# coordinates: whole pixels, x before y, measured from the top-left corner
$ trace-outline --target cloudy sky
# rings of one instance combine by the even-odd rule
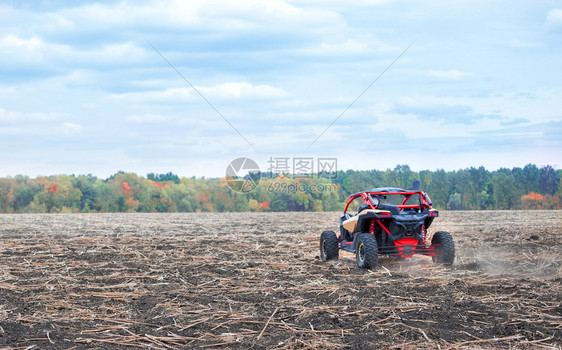
[[[172,171],[183,176],[222,176],[230,160],[244,156],[255,159],[265,171],[269,157],[337,157],[339,169],[384,169],[407,163],[415,170],[443,168],[449,170],[483,165],[489,169],[537,164],[562,168],[562,4],[558,1],[486,1],[330,0],[104,1],[0,1],[0,175],[92,174],[104,177],[121,170],[140,173]],[[415,43],[311,147],[310,145],[411,43]],[[244,137],[239,135],[160,55],[159,51]]]

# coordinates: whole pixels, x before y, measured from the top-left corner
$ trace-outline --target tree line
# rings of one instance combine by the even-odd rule
[[[239,193],[231,190],[225,178],[212,178],[180,177],[172,173],[162,174],[149,173],[146,177],[120,171],[104,180],[92,175],[65,175],[30,177],[20,175],[0,178],[0,213],[77,213],[100,212],[235,212],[258,211],[342,211],[350,194],[378,187],[392,187],[411,188],[414,184],[429,194],[435,207],[439,209],[456,210],[533,209],[562,209],[562,170],[556,170],[551,166],[538,167],[532,163],[522,168],[503,168],[494,171],[472,167],[455,171],[435,170],[412,171],[408,165],[397,165],[394,169],[357,171],[352,170],[340,171],[333,178],[319,174],[309,177],[295,177],[270,174],[263,174],[259,184],[251,193]]]

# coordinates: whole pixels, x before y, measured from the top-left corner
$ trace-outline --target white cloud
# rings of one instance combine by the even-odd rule
[[[6,87],[0,86],[0,95],[6,96],[11,95],[13,95],[16,91],[15,87],[9,86]]]
[[[69,45],[51,43],[44,40],[37,36],[33,36],[28,38],[19,37],[12,34],[8,34],[0,39],[0,50],[4,53],[0,58],[0,63],[8,64],[14,66],[26,66],[33,65],[33,68],[39,68],[35,65],[47,65],[50,67],[58,67],[62,69],[79,66],[93,67],[101,65],[117,66],[125,64],[130,64],[134,62],[142,62],[146,61],[147,55],[147,51],[136,46],[134,43],[130,42],[103,44],[97,47],[87,49]]]
[[[562,9],[553,9],[548,12],[547,17],[545,24],[545,27],[548,29],[562,28]]]
[[[0,44],[3,48],[16,47],[22,48],[26,50],[33,51],[41,48],[45,45],[42,40],[36,37],[32,37],[29,39],[23,39],[16,36],[12,34],[10,34],[0,39]]]
[[[63,122],[56,130],[57,132],[64,135],[69,137],[78,135],[79,134],[84,130],[84,127],[78,124],[71,122]]]
[[[358,38],[351,38],[344,35],[341,35],[337,37],[325,38],[329,40],[314,46],[299,49],[298,52],[308,55],[328,57],[339,56],[349,57],[355,55],[362,55],[382,53],[396,53],[402,51],[399,47],[387,45],[370,36],[366,36]]]
[[[165,122],[169,119],[159,114],[146,114],[142,115],[132,115],[127,117],[127,120],[131,122],[138,123],[158,123]]]
[[[0,134],[7,138],[11,138],[19,136],[32,136],[40,138],[48,137],[52,134],[66,136],[74,136],[82,132],[84,128],[83,126],[74,122],[64,121],[70,119],[69,115],[60,113],[46,113],[42,112],[32,113],[28,113],[16,111],[7,111],[0,108]]]
[[[317,7],[313,8],[296,6],[281,0],[245,0],[234,2],[227,0],[203,1],[154,0],[141,3],[125,1],[109,4],[94,4],[58,9],[48,13],[34,12],[32,7],[25,11],[7,7],[13,13],[9,22],[0,26],[0,33],[9,33],[0,38],[0,65],[13,72],[15,68],[37,71],[48,75],[59,74],[69,69],[97,69],[101,67],[150,66],[157,62],[157,57],[142,39],[148,38],[155,46],[176,63],[190,54],[223,53],[257,50],[272,43],[264,38],[271,35],[273,40],[286,40],[292,47],[288,48],[281,46],[264,50],[287,52],[304,47],[303,43],[313,37],[316,43],[326,42],[325,38],[340,38],[334,43],[319,44],[321,49],[333,52],[363,52],[366,44],[345,34],[346,23],[338,13]],[[237,47],[215,47],[212,43],[233,38],[240,43]],[[208,47],[202,51],[177,50],[179,46],[194,43]],[[27,79],[36,79],[41,76],[26,75]],[[28,23],[24,30],[18,23]],[[185,39],[188,43],[180,43]]]
[[[167,102],[176,101],[182,101],[189,100],[192,96],[192,88],[183,87],[181,88],[170,88],[162,90],[157,90],[137,92],[131,92],[114,94],[108,95],[106,98],[109,100],[126,101],[134,102],[155,101]]]
[[[287,93],[283,89],[270,86],[266,84],[260,85],[254,85],[244,82],[226,82],[209,88],[205,87],[197,88],[205,95],[214,96],[218,98],[231,99],[231,98],[238,99],[258,99],[281,98],[286,97]]]
[[[145,50],[138,47],[133,43],[131,41],[122,43],[105,45],[95,50],[76,51],[75,55],[80,59],[86,61],[98,61],[102,60],[109,63],[116,60],[135,61],[141,61],[147,57]]]
[[[544,44],[540,42],[527,41],[525,40],[513,39],[511,42],[512,46],[516,48],[520,48],[525,49],[533,48],[544,47]]]
[[[458,80],[462,80],[466,78],[474,76],[474,74],[469,72],[465,72],[454,69],[446,71],[442,70],[430,70],[427,72],[427,76],[429,77],[438,79],[443,80],[452,80],[456,81]]]
[[[68,28],[70,22],[74,23],[74,27],[101,30],[110,27],[141,27],[154,29],[173,28],[179,29],[196,28],[206,31],[231,30],[246,30],[260,28],[270,28],[279,24],[298,23],[313,27],[322,24],[329,23],[333,25],[341,21],[340,16],[334,12],[318,8],[310,9],[298,7],[281,0],[242,0],[234,2],[227,0],[192,0],[188,1],[178,0],[154,0],[140,4],[129,1],[123,1],[112,5],[98,4],[86,5],[63,10],[57,14],[62,27]]]
[[[15,111],[8,111],[0,108],[0,123],[12,123],[35,122],[43,122],[55,120],[64,117],[64,115],[59,113],[46,113],[42,112],[34,113],[26,113]]]
[[[289,95],[283,89],[266,85],[254,85],[244,82],[227,82],[209,87],[195,87],[200,91],[202,95],[211,100],[234,100],[267,99],[274,99],[283,98]],[[200,98],[194,90],[190,87],[182,87],[180,88],[170,88],[162,90],[157,90],[116,94],[111,94],[106,98],[113,100],[137,102],[150,101],[186,101],[196,98]]]
[[[41,64],[43,64],[46,45],[45,42],[38,37],[34,36],[27,39],[26,38],[22,38],[12,34],[8,34],[0,39],[0,50],[2,54],[0,57],[0,64],[8,67],[35,66]],[[50,47],[54,50],[54,45]]]

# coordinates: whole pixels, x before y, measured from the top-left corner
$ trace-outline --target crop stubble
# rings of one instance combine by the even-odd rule
[[[448,230],[457,244],[457,259],[452,269],[433,264],[429,257],[417,257],[400,262],[387,258],[379,258],[380,266],[376,271],[357,270],[353,254],[342,252],[338,261],[323,263],[318,256],[318,237],[321,230],[337,228],[337,213],[82,214],[70,215],[0,215],[0,347],[25,349],[144,348],[166,349],[185,348],[267,348],[290,349],[323,348],[560,348],[562,317],[561,296],[562,258],[560,241],[561,211],[476,211],[472,212],[443,212],[429,231]]]

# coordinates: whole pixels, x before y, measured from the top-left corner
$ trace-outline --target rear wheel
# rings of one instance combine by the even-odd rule
[[[326,261],[339,258],[339,250],[338,243],[339,245],[338,239],[334,231],[325,231],[321,233],[320,242],[320,253],[322,261]]]
[[[442,263],[446,265],[452,265],[455,257],[455,247],[454,242],[452,236],[448,232],[444,231],[437,231],[433,236],[431,243],[431,245],[435,247],[438,256],[431,257],[434,263]]]
[[[372,269],[376,268],[378,261],[378,246],[375,238],[372,234],[368,233],[362,233],[357,236],[356,255],[356,259],[358,267],[366,269]]]

